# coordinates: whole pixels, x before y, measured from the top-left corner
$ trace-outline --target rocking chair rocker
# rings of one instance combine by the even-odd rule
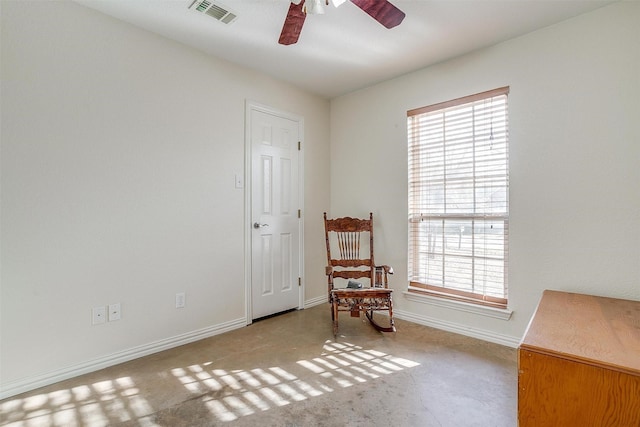
[[[392,305],[392,290],[388,288],[388,275],[393,273],[393,269],[386,265],[376,266],[374,262],[373,229],[373,216],[371,212],[369,219],[360,219],[348,217],[333,219],[328,219],[325,211],[324,218],[327,255],[328,264],[326,268],[326,273],[328,280],[328,298],[331,308],[334,336],[338,330],[338,314],[341,310],[350,312],[352,317],[360,317],[360,312],[364,312],[367,318],[375,329],[382,332],[395,332]],[[374,311],[388,311],[389,317],[389,326],[382,326],[374,320]],[[348,280],[347,288],[336,288],[333,280],[337,278]],[[361,238],[364,234],[369,236],[363,239],[362,253],[368,252],[368,257],[360,255],[361,249]],[[352,279],[369,279],[367,286]],[[332,257],[332,252],[336,254],[337,258]]]

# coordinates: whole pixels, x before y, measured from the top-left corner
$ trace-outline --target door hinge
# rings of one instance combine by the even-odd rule
[[[298,286],[301,286],[301,277],[299,277],[298,280]]]
[[[301,218],[301,211],[302,210],[298,209],[298,213],[296,214],[298,214],[298,218]]]
[[[298,141],[298,151],[302,150],[301,149],[301,141]]]

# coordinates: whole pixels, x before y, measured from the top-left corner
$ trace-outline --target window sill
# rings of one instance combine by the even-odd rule
[[[507,321],[511,318],[513,311],[509,309],[503,309],[485,306],[459,301],[446,299],[424,294],[414,292],[404,291],[403,293],[406,299],[410,301],[461,311]]]

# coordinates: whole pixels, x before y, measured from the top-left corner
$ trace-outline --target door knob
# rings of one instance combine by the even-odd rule
[[[270,225],[266,224],[260,224],[259,222],[255,222],[253,225],[254,228],[257,229],[261,228],[262,227],[267,227]]]

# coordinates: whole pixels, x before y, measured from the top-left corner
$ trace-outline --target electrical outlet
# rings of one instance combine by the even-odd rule
[[[119,303],[109,304],[108,320],[111,322],[112,321],[116,321],[121,319],[121,304]]]
[[[175,298],[175,307],[178,308],[184,308],[186,303],[186,296],[184,292],[180,292],[182,293],[176,293]]]
[[[92,324],[95,325],[105,323],[106,319],[106,310],[105,306],[101,306],[99,307],[93,307],[92,310]]]
[[[235,175],[235,188],[240,189],[242,189],[244,186],[244,180],[242,175],[236,174]]]

